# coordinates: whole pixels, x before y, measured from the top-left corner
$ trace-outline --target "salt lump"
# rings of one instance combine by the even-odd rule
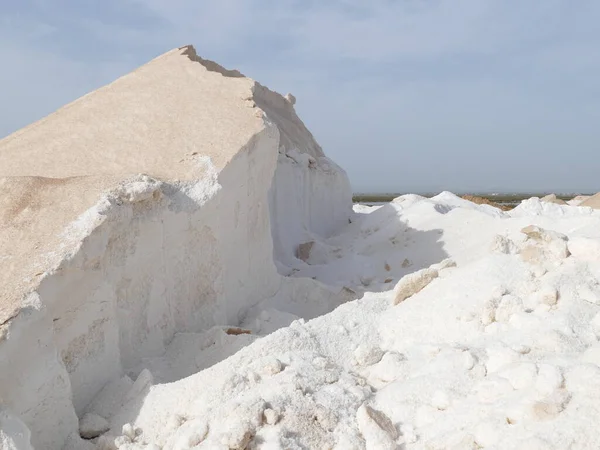
[[[89,439],[95,438],[101,435],[110,429],[109,423],[102,417],[96,414],[87,413],[80,419],[79,426],[79,433],[82,438]]]
[[[419,292],[440,275],[438,271],[429,267],[428,269],[423,269],[414,273],[407,275],[401,279],[394,289],[395,293],[394,304],[395,305],[405,300],[411,296]]]
[[[382,207],[350,206],[349,187],[343,171],[326,158],[293,111],[293,96],[286,99],[241,76],[198,57],[189,47],[166,54],[143,68],[0,143],[0,158],[16,159],[2,184],[2,243],[12,261],[10,288],[2,294],[3,336],[0,345],[0,443],[10,449],[65,449],[130,450],[329,448],[333,449],[600,448],[596,424],[600,416],[600,211],[531,199],[509,212],[475,204],[445,192],[430,199],[407,194]],[[170,114],[181,115],[168,124],[177,146],[159,138],[131,146],[136,162],[124,151],[86,152],[93,142],[122,146],[106,131],[109,126],[137,140],[144,136],[138,123],[159,127],[168,117],[152,122],[172,100]],[[154,105],[151,96],[138,96],[141,103],[116,118],[102,109],[120,92],[166,80],[164,97]],[[64,123],[84,102],[77,120],[105,117],[103,125],[85,125],[93,135],[67,133]],[[37,139],[56,150],[63,165],[36,165],[31,153],[42,161],[47,155]],[[102,176],[87,175],[84,169],[103,156]],[[26,227],[19,247],[13,220]],[[88,162],[70,161],[61,145]],[[195,107],[208,99],[210,112]],[[188,106],[179,93],[194,97]]]

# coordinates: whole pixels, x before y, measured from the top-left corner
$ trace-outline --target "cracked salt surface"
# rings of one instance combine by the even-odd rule
[[[445,192],[431,200],[407,195],[381,208],[356,207],[357,214],[345,232],[312,245],[318,255],[295,263],[295,276],[313,275],[325,282],[340,283],[365,295],[309,322],[268,305],[258,305],[242,324],[252,335],[216,328],[200,333],[178,334],[163,356],[142,361],[143,370],[135,383],[126,377],[101,391],[86,411],[106,418],[111,429],[89,447],[103,449],[325,449],[437,449],[514,448],[531,449],[600,448],[596,425],[600,415],[600,309],[600,214],[585,208],[543,204],[532,198],[508,214],[471,204]],[[408,285],[401,276],[431,267],[438,273],[410,291],[402,291],[402,301],[395,306],[399,290]],[[369,275],[368,286],[359,278]]]

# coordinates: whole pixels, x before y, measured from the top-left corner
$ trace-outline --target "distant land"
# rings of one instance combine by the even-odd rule
[[[533,197],[544,197],[552,192],[518,193],[490,193],[465,192],[455,194],[462,197],[466,195],[484,198],[504,206],[516,206],[523,200]],[[376,204],[389,202],[398,197],[407,193],[355,193],[353,196],[353,203]],[[583,192],[576,192],[572,193],[556,193],[557,198],[567,201],[578,195],[593,195],[593,193]],[[433,197],[439,193],[429,192],[416,192],[416,194],[426,197]]]

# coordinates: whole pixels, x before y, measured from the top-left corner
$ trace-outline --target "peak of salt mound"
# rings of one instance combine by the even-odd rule
[[[196,48],[192,45],[187,45],[179,48],[182,52],[182,55],[186,55],[192,61],[197,62],[203,65],[206,69],[210,71],[219,73],[225,77],[242,78],[246,78],[243,74],[237,70],[229,70],[223,67],[217,63],[213,61],[201,58],[197,53]]]
[[[575,206],[579,206],[582,202],[590,198],[590,196],[586,195],[580,195],[576,196],[569,201],[568,204]]]
[[[564,200],[557,198],[556,194],[550,194],[541,198],[540,200],[544,202],[553,203],[561,205],[565,205],[567,204]]]
[[[255,109],[254,91],[256,83],[237,72],[227,70],[213,62],[198,57],[193,47],[187,46],[166,53],[113,82],[64,106],[52,114],[0,141],[0,176],[36,176],[54,178],[145,173],[161,179],[193,179],[198,174],[194,162],[196,155],[208,155],[217,169],[221,168],[257,133],[264,127],[261,111]],[[234,130],[227,126],[218,126],[223,122],[236,125]]]
[[[600,209],[600,193],[598,193],[584,200],[583,202],[579,203],[579,206],[592,207],[590,208],[596,209]]]

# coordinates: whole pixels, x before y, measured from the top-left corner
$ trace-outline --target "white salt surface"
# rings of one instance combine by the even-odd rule
[[[297,260],[289,269],[294,277],[314,277],[329,285],[345,286],[365,295],[307,323],[288,312],[287,304],[257,306],[238,329],[215,328],[202,332],[177,335],[162,357],[142,360],[138,370],[104,388],[85,411],[108,420],[111,430],[90,442],[90,448],[105,449],[399,449],[600,449],[600,304],[600,213],[587,208],[547,204],[533,198],[507,214],[491,207],[474,205],[446,192],[432,199],[405,195],[382,207],[371,208],[357,205],[352,223],[340,234],[326,239],[315,238],[306,261]],[[403,276],[428,268],[438,273],[394,306],[398,293],[393,289]]]

